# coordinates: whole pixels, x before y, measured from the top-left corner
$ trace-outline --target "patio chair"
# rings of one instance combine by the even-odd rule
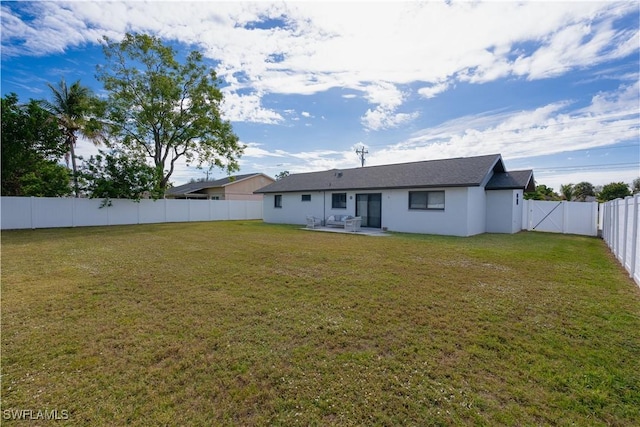
[[[362,218],[360,217],[356,217],[354,218],[350,218],[345,220],[345,225],[344,227],[346,231],[355,232],[360,231]]]
[[[311,229],[315,229],[317,227],[321,227],[322,225],[322,219],[307,215],[306,220],[307,228]]]

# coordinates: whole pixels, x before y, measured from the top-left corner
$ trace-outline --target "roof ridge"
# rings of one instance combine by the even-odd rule
[[[335,168],[324,170],[307,172],[293,173],[290,175],[296,175],[316,173],[324,173],[334,171],[345,171],[367,169],[385,167],[394,166],[407,165],[432,162],[457,160],[476,159],[494,157],[500,157],[501,159],[501,154],[486,154],[488,155],[471,156],[463,157],[445,158],[425,160],[418,160],[409,162],[393,163],[384,164],[378,165],[374,165],[362,167],[342,168]]]

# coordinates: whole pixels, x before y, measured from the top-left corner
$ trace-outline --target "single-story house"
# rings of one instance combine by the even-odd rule
[[[313,216],[325,220],[331,216],[346,214],[362,218],[361,227],[381,228],[401,232],[463,236],[469,236],[487,232],[494,233],[516,233],[522,229],[523,192],[535,191],[533,170],[507,171],[500,154],[473,157],[446,159],[306,173],[293,174],[256,191],[263,196],[263,218],[266,223],[305,224],[307,216]]]
[[[263,195],[253,193],[259,189],[276,181],[272,178],[262,173],[247,174],[232,176],[212,181],[205,181],[193,182],[168,189],[165,194],[165,198],[182,199],[230,200],[262,200]]]

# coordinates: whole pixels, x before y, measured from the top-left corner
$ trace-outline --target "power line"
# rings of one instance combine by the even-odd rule
[[[540,168],[533,168],[537,171],[544,171],[567,170],[574,170],[597,169],[624,169],[628,167],[634,166],[638,167],[640,172],[640,164],[637,162],[631,162],[627,163],[619,163],[601,164],[587,165],[565,166],[550,167]]]

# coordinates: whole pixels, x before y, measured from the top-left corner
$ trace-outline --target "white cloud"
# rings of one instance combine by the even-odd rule
[[[445,82],[437,83],[430,86],[418,89],[418,94],[428,99],[432,98],[445,91],[449,88],[449,83]]]
[[[273,124],[281,122],[283,118],[280,114],[273,110],[267,109],[261,106],[261,96],[258,94],[242,95],[232,92],[227,92],[224,96],[224,100],[222,106],[222,114],[225,119],[234,122],[253,122],[258,123]]]
[[[638,121],[640,114],[638,107],[638,96],[640,85],[637,81],[630,85],[623,85],[614,91],[598,94],[587,107],[567,112],[572,105],[572,101],[556,102],[530,110],[514,112],[491,112],[486,114],[461,117],[415,133],[405,141],[371,151],[368,164],[373,165],[442,158],[500,153],[507,159],[520,159],[609,146],[627,141],[638,141],[639,132]],[[640,172],[637,166],[627,166],[626,178],[635,171],[636,176]],[[570,171],[557,171],[555,177],[568,175]],[[607,175],[615,181],[615,171]],[[640,162],[640,158],[628,160],[632,162]]]
[[[395,113],[393,109],[389,109],[379,106],[372,110],[368,109],[360,120],[366,129],[375,131],[393,128],[397,127],[414,119],[418,116],[418,113]]]
[[[263,144],[257,143],[245,143],[245,148],[243,156],[244,158],[249,157],[253,158],[272,157],[280,158],[286,156],[281,152],[270,152],[262,148]]]
[[[365,92],[365,97],[370,103],[378,105],[373,109],[368,109],[361,118],[361,122],[366,129],[375,131],[393,128],[417,118],[418,113],[396,113],[398,107],[401,106],[406,96],[406,94],[401,91],[393,84],[386,82],[380,82],[380,83],[368,85],[363,89]]]
[[[31,54],[39,55],[94,42],[104,34],[116,39],[126,31],[155,33],[164,38],[199,47],[206,56],[216,60],[218,75],[228,82],[229,114],[233,119],[273,123],[283,120],[277,113],[260,106],[260,97],[267,94],[313,94],[337,87],[362,91],[375,107],[364,113],[363,122],[370,129],[407,123],[415,115],[396,112],[406,98],[396,87],[414,82],[426,83],[418,93],[428,99],[449,89],[457,80],[481,83],[512,75],[533,79],[545,78],[638,52],[638,31],[616,29],[619,17],[638,13],[634,2],[487,2],[362,3],[312,2],[271,3],[221,2],[34,2],[2,7],[2,55]],[[282,25],[262,29],[259,24],[268,19],[278,20]],[[253,96],[239,95],[241,89],[252,89]],[[21,19],[19,12],[36,17],[31,20]],[[235,76],[238,70],[243,70],[243,80]]]

